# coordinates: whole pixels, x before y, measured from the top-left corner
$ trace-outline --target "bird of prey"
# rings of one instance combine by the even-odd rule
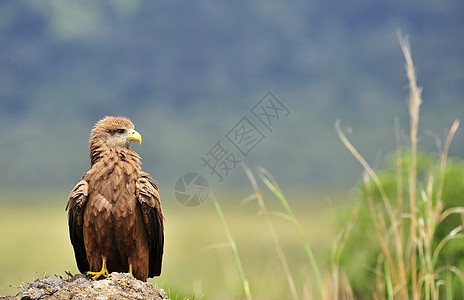
[[[107,276],[111,272],[129,272],[137,279],[145,281],[150,277],[160,276],[164,242],[164,219],[157,185],[148,173],[142,171],[139,155],[130,148],[132,141],[142,142],[142,137],[134,128],[133,124],[128,118],[107,116],[96,123],[91,133],[89,150],[91,168],[83,176],[71,192],[67,204],[69,232],[79,272],[92,275],[94,279]]]

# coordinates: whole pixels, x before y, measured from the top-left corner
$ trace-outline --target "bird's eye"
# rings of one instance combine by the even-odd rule
[[[118,129],[115,131],[119,134],[123,134],[125,131],[125,129]]]

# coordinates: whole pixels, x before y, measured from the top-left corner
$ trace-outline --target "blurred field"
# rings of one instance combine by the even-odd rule
[[[149,280],[158,286],[164,288],[173,299],[182,299],[188,297],[198,299],[236,299],[244,294],[232,253],[226,244],[226,237],[218,216],[210,200],[199,207],[187,209],[173,200],[163,202],[166,219],[166,239],[164,264],[161,277]],[[66,278],[65,271],[78,272],[74,259],[72,247],[69,241],[66,214],[64,210],[67,193],[58,193],[47,202],[44,195],[33,197],[34,203],[14,202],[15,196],[3,195],[0,203],[0,295],[17,293],[22,282],[28,283],[35,277],[47,274],[51,276],[60,275]],[[289,297],[290,293],[273,245],[263,219],[257,215],[257,204],[253,202],[241,204],[242,198],[223,197],[216,195],[235,239],[254,298],[280,299]],[[334,232],[331,211],[325,198],[315,199],[300,195],[287,197],[315,253],[320,266],[324,265]],[[302,295],[303,283],[311,282],[312,274],[298,237],[293,228],[287,221],[274,217],[273,221],[296,281],[298,292]],[[276,199],[270,196],[264,198],[271,209],[280,209]]]

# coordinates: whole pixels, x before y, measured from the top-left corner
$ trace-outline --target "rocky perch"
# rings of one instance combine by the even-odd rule
[[[109,299],[113,300],[120,299],[153,299],[157,300],[168,299],[163,289],[156,290],[151,283],[141,281],[134,278],[131,274],[113,272],[107,278],[99,280],[92,280],[82,274],[77,275],[67,280],[56,278],[42,278],[36,279],[28,285],[24,291],[20,292],[15,296],[6,295],[0,298],[0,300],[8,299],[9,300],[15,300],[70,299],[74,300],[89,299]]]

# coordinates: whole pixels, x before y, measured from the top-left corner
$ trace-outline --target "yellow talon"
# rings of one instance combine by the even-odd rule
[[[97,272],[88,271],[86,274],[89,275],[93,275],[92,278],[93,279],[97,279],[102,276],[106,277],[107,276],[109,275],[106,265],[106,258],[103,258],[102,262],[102,266],[101,271]]]
[[[132,271],[133,273],[132,264],[129,264],[129,272],[127,273],[131,273],[129,274],[133,275]]]

